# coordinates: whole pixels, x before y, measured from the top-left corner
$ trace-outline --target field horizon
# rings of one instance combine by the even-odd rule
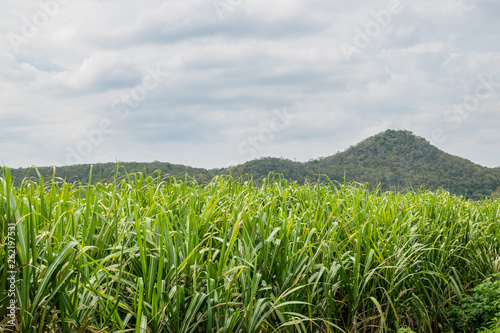
[[[246,162],[242,164],[222,169],[207,169],[156,161],[147,163],[131,162],[84,164],[55,168],[55,176],[70,181],[88,182],[91,165],[94,171],[93,180],[112,181],[118,165],[126,172],[142,172],[146,174],[152,174],[158,170],[163,174],[182,179],[187,175],[200,183],[207,183],[217,176],[232,174],[237,175],[246,174],[257,180],[266,177],[270,173],[282,174],[287,180],[301,183],[317,181],[321,177],[340,182],[350,182],[369,183],[372,189],[378,187],[385,191],[402,191],[416,189],[423,187],[433,190],[441,188],[455,194],[474,199],[500,196],[500,167],[494,168],[485,167],[460,157],[452,155],[438,149],[425,139],[405,130],[387,130],[364,140],[333,155],[312,159],[307,162],[298,162],[287,159],[272,157],[264,157]],[[14,182],[17,186],[26,177],[36,179],[38,176],[34,168],[18,168],[11,171]],[[38,167],[39,172],[46,177],[51,177],[54,173],[54,167]]]

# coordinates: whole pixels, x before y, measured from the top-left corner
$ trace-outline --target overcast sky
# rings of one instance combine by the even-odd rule
[[[161,161],[208,168],[232,165],[262,156],[282,157],[302,161],[333,154],[385,129],[406,129],[427,139],[442,150],[490,167],[500,166],[500,2],[496,0],[341,1],[337,0],[166,0],[45,0],[37,1],[3,0],[0,16],[0,164],[11,167],[123,161]]]

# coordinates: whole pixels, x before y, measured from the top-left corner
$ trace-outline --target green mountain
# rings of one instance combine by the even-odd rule
[[[440,150],[423,138],[416,136],[409,131],[399,130],[388,130],[369,138],[346,150],[331,156],[302,163],[273,158],[265,158],[248,162],[234,168],[245,174],[249,174],[255,177],[263,177],[271,171],[281,173],[288,179],[302,182],[306,180],[315,181],[319,175],[325,175],[332,180],[349,183],[353,182],[368,183],[373,187],[380,186],[381,191],[403,191],[409,189],[417,190],[422,187],[432,190],[442,188],[452,193],[474,199],[500,194],[500,168],[489,168],[481,166],[463,158],[451,155]]]
[[[343,152],[314,162],[316,172],[321,172],[334,179],[343,179],[344,174],[347,181],[367,182],[374,185],[380,184],[382,190],[404,190],[410,188],[417,189],[424,185],[427,189],[444,188],[452,193],[472,198],[478,198],[482,196],[490,196],[496,192],[500,192],[500,168],[487,168],[474,163],[466,159],[451,155],[440,150],[423,138],[414,135],[408,131],[400,131],[388,130],[365,140]]]
[[[372,187],[379,186],[382,191],[404,191],[410,189],[417,190],[422,187],[432,190],[442,188],[452,193],[474,199],[486,196],[500,196],[500,168],[489,168],[481,166],[463,158],[451,155],[440,150],[424,139],[404,130],[388,130],[369,138],[344,151],[331,156],[302,163],[284,159],[267,157],[247,162],[229,169],[204,169],[159,162],[145,163],[129,162],[120,164],[119,174],[141,171],[150,174],[159,169],[162,176],[172,176],[178,179],[187,178],[202,183],[209,182],[215,175],[249,175],[255,179],[266,177],[270,172],[282,174],[286,179],[302,183],[306,181],[311,182],[327,178],[341,183],[350,182],[368,183]],[[85,183],[89,182],[90,165],[75,165],[56,168],[56,177],[72,182],[79,181]],[[93,165],[93,181],[112,182],[116,174],[116,165],[111,163]],[[11,170],[16,185],[26,178],[37,178],[36,170],[32,169],[15,169]],[[49,167],[37,168],[44,177],[53,176],[53,169]]]

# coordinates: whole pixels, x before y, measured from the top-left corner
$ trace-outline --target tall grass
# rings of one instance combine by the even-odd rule
[[[206,186],[133,174],[113,184],[82,185],[65,183],[57,179],[40,179],[38,183],[26,181],[18,188],[12,187],[9,171],[5,169],[5,175],[0,181],[1,258],[6,258],[8,222],[16,223],[18,281],[17,288],[18,321],[21,332],[293,332],[396,332],[398,328],[408,327],[421,332],[437,331],[447,325],[442,309],[459,299],[488,275],[497,272],[500,249],[500,203],[488,200],[469,202],[441,191],[406,194],[371,191],[360,185],[344,186],[309,184],[302,186],[279,179],[268,178],[258,183],[245,179],[217,178]],[[0,261],[1,288],[6,291],[7,259]],[[0,314],[6,313],[7,297],[3,293]]]

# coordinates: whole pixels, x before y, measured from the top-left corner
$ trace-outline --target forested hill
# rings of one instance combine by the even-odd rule
[[[489,168],[481,166],[463,158],[451,155],[438,149],[423,138],[414,135],[408,131],[400,131],[388,130],[365,140],[345,151],[326,158],[311,162],[314,166],[315,172],[321,172],[334,179],[343,179],[344,175],[347,181],[367,182],[374,185],[381,183],[381,190],[403,190],[409,187],[417,189],[423,186],[429,189],[443,188],[453,193],[471,198],[476,198],[500,193],[500,168]]]
[[[109,183],[124,178],[126,174],[141,172],[146,175],[151,175],[159,172],[162,177],[172,176],[177,179],[182,180],[186,179],[190,181],[194,179],[199,182],[204,183],[210,181],[215,175],[223,173],[201,168],[197,168],[181,165],[155,161],[147,163],[132,162],[108,163],[86,164],[58,167],[55,168],[55,177],[69,182],[79,182],[86,184],[89,182],[92,168],[92,183],[98,182]],[[26,168],[10,169],[14,184],[18,185],[24,180],[29,179],[37,181],[39,177],[37,171],[44,177],[54,177],[54,167],[33,167],[31,168]]]
[[[468,198],[477,199],[483,196],[500,196],[500,168],[486,168],[463,158],[448,154],[431,145],[428,141],[407,131],[388,130],[369,138],[344,151],[331,156],[303,163],[282,159],[269,157],[251,161],[228,169],[213,169],[209,170],[159,162],[145,163],[129,162],[120,164],[120,175],[139,171],[150,174],[160,169],[162,176],[173,176],[181,180],[186,176],[201,183],[209,182],[215,175],[225,175],[230,172],[236,176],[246,174],[256,179],[267,176],[270,172],[283,174],[286,179],[302,183],[306,181],[317,181],[320,176],[325,176],[340,183],[347,182],[369,183],[372,188],[380,185],[381,191],[394,190],[403,191],[410,188],[417,190],[421,187],[432,190],[442,188],[458,195],[463,195]],[[56,168],[56,177],[72,182],[76,181],[89,182],[90,165],[77,165]],[[93,181],[111,182],[114,178],[116,166],[113,162],[93,165]],[[11,169],[15,183],[19,184],[23,179],[37,177],[35,169]],[[53,176],[53,168],[37,168],[43,176]]]
[[[373,187],[380,185],[381,191],[403,191],[407,189],[417,190],[422,187],[433,190],[438,188],[442,188],[455,194],[477,199],[483,196],[500,196],[500,168],[489,168],[481,166],[463,158],[451,155],[440,150],[423,138],[416,136],[408,131],[388,130],[371,137],[344,151],[331,156],[302,163],[273,158],[265,158],[249,162],[233,168],[244,174],[248,174],[258,177],[265,176],[269,171],[282,173],[286,178],[302,182],[306,179],[314,182],[321,175],[326,175],[332,180],[349,183],[353,182],[368,183]]]

